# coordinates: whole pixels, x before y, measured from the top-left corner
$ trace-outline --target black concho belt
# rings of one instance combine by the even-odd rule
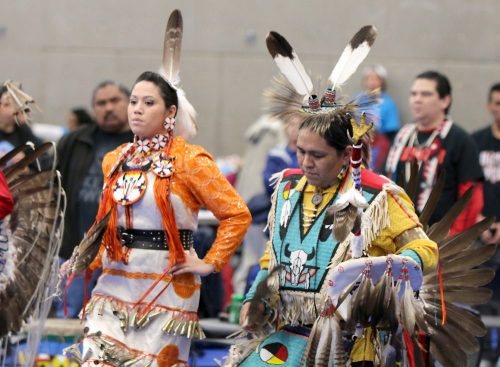
[[[121,243],[128,248],[160,250],[168,250],[167,241],[163,230],[149,230],[129,229],[119,228],[118,233]],[[194,245],[193,235],[193,231],[189,230],[179,230],[179,236],[184,249],[188,250]]]

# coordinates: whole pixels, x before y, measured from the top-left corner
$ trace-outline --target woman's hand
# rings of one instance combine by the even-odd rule
[[[214,271],[214,265],[206,263],[201,259],[198,256],[192,247],[186,255],[186,262],[173,266],[170,272],[171,275],[178,275],[187,273],[191,273],[202,276],[206,276]]]

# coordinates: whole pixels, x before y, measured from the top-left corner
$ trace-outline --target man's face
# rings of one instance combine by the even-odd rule
[[[490,100],[487,107],[491,114],[492,114],[494,122],[495,123],[500,127],[500,92],[498,91],[493,91],[491,95]]]
[[[435,80],[425,79],[417,79],[413,82],[409,99],[410,108],[414,122],[415,122],[423,127],[430,127],[437,123],[441,123],[445,116],[445,110],[449,105],[451,101],[451,96],[446,96],[441,99],[437,90],[437,83]]]
[[[12,132],[15,126],[15,109],[14,104],[11,98],[8,93],[4,93],[0,99],[0,130],[8,133]]]
[[[120,91],[119,87],[115,85],[106,85],[106,86],[98,90],[95,94],[93,105],[94,116],[97,124],[106,132],[115,133],[123,132],[128,130],[127,108],[128,104],[128,97]]]
[[[306,128],[302,128],[299,132],[297,144],[297,156],[300,167],[303,171],[309,183],[317,187],[326,188],[332,185],[337,181],[337,177],[343,166],[348,163],[352,148],[348,147],[343,153],[338,153],[336,149],[330,146],[322,137]]]

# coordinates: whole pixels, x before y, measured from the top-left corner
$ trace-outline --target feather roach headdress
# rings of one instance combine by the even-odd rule
[[[29,122],[30,114],[32,110],[31,105],[36,106],[34,99],[29,95],[23,91],[22,91],[20,83],[16,83],[10,80],[8,80],[2,85],[7,88],[7,92],[11,99],[14,104],[15,108],[14,115],[16,123],[20,123]]]
[[[332,217],[333,223],[333,235],[341,243],[353,229],[357,219],[359,223],[361,212],[367,205],[366,201],[360,192],[361,188],[361,164],[369,161],[370,136],[367,134],[373,125],[369,108],[377,102],[375,94],[362,96],[345,104],[338,104],[336,98],[336,90],[345,84],[368,54],[375,40],[377,30],[372,26],[364,26],[354,36],[345,48],[333,69],[328,79],[328,85],[321,99],[314,93],[313,84],[293,48],[285,38],[276,32],[271,31],[266,40],[268,49],[283,76],[274,80],[272,88],[265,93],[269,113],[286,121],[289,117],[309,115],[316,115],[318,124],[330,123],[334,124],[340,121],[350,121],[352,128],[352,134],[347,130],[347,138],[353,145],[350,173],[355,183],[355,188],[345,193],[341,199],[333,206],[328,209],[328,215]],[[352,249],[356,256],[360,256],[360,251]]]
[[[310,77],[304,68],[297,54],[287,40],[277,32],[271,31],[266,40],[268,49],[283,76],[275,79],[271,88],[264,93],[267,100],[267,109],[270,114],[285,120],[292,115],[307,113],[349,114],[355,133],[351,138],[356,142],[371,128],[372,122],[366,123],[366,119],[361,119],[362,113],[368,112],[369,107],[376,102],[375,95],[365,96],[342,105],[336,102],[336,90],[345,84],[368,54],[376,36],[376,29],[372,26],[365,26],[359,30],[347,45],[331,73],[328,80],[328,85],[321,99],[315,94],[313,84]]]
[[[177,91],[178,103],[176,122],[175,133],[187,139],[193,137],[197,132],[197,114],[194,108],[187,99],[185,93],[181,88],[180,73],[180,59],[183,29],[183,22],[180,10],[174,10],[171,14],[168,20],[165,33],[162,65],[159,72],[166,81]]]

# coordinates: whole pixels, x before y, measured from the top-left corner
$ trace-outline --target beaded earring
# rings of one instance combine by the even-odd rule
[[[163,125],[166,130],[173,130],[175,125],[175,118],[173,117],[167,117],[164,122]]]
[[[338,181],[339,180],[342,180],[344,177],[348,168],[348,165],[344,165],[341,170],[337,176]]]

